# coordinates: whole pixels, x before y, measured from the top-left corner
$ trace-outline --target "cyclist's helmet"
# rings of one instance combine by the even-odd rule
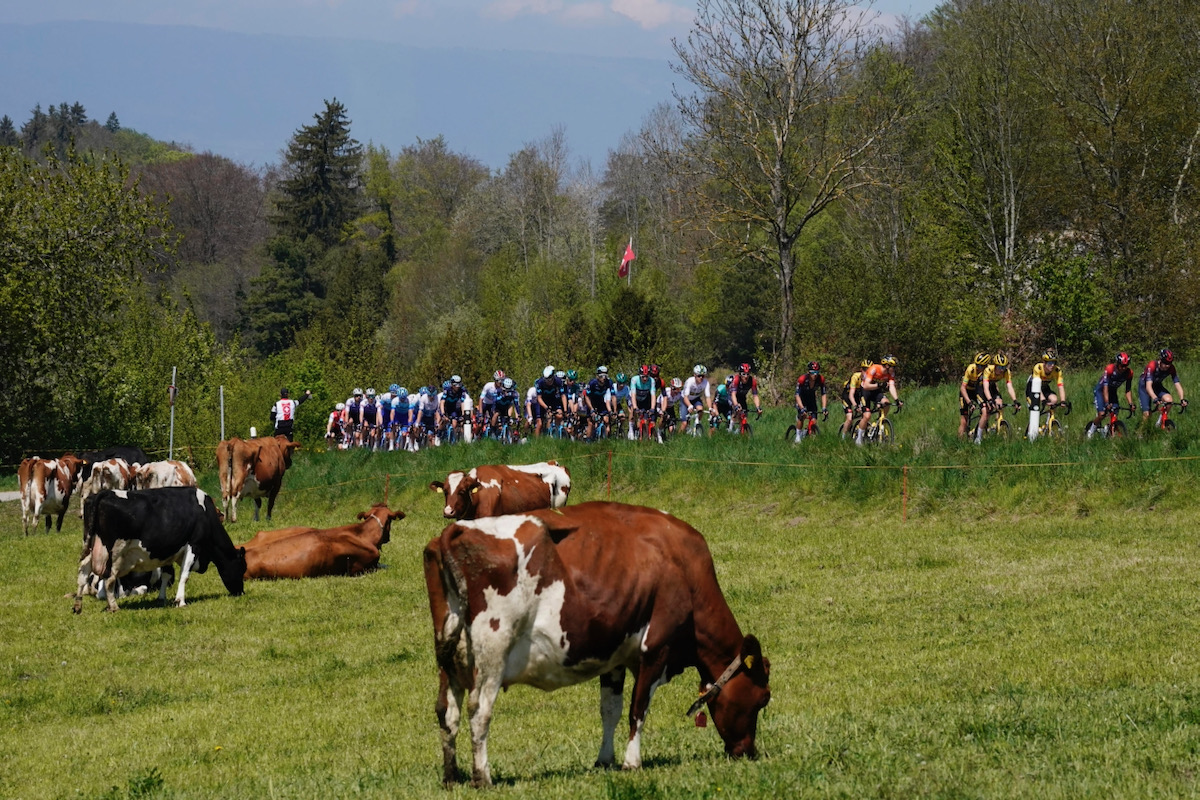
[[[623,384],[627,383],[627,377],[625,373],[619,372],[616,376],[616,382],[619,384]]]
[[[450,380],[451,384],[457,386],[462,384],[462,379],[460,375],[454,374]]]
[[[565,379],[566,375],[565,371],[561,370],[555,371],[555,376],[560,380]]]
[[[573,369],[569,369],[566,374],[566,378],[572,381],[577,380],[578,376],[577,370]]]
[[[355,387],[352,393],[354,397],[359,397],[363,395],[363,391],[361,388]]]
[[[430,384],[427,388],[427,394],[431,396],[436,396],[438,393],[438,387],[434,384]]]
[[[450,389],[451,383],[449,380],[445,380],[442,385],[442,389],[443,391],[447,391]]]
[[[1167,364],[1173,363],[1173,353],[1169,348],[1164,348],[1160,350],[1159,356],[1161,361]]]
[[[738,368],[738,372],[741,374],[749,374],[751,371],[751,365],[748,363],[742,363]]]
[[[1007,367],[1009,362],[1007,355],[1000,353],[996,353],[992,358],[992,363],[997,367],[1002,369]]]
[[[406,398],[410,395],[407,389],[401,386],[398,390],[397,397],[402,397]]]
[[[694,366],[693,371],[694,376],[700,377],[706,374],[706,368],[702,365],[698,364]]]
[[[671,379],[671,388],[678,389],[682,388],[682,380],[677,377]]]
[[[985,366],[989,364],[991,360],[990,354],[983,352],[977,352],[974,358],[975,365],[980,366]]]
[[[860,369],[865,370],[874,364],[873,360],[868,358],[864,358],[860,363]]]
[[[514,380],[507,377],[503,379],[503,388],[510,390],[514,388],[515,384]]]
[[[648,365],[642,364],[639,369],[639,376],[644,377],[648,377],[650,374],[650,369]]]
[[[886,367],[893,368],[897,366],[897,360],[895,356],[889,354],[885,356],[881,359],[881,364]]]
[[[376,396],[376,392],[374,388],[368,388],[366,391],[366,396],[369,398],[373,398]]]
[[[394,383],[389,386],[389,392],[394,396],[400,393],[402,389],[398,384]]]
[[[603,365],[597,367],[596,372],[597,375],[607,375],[609,371],[607,366]]]
[[[649,369],[651,376],[657,377],[660,373],[660,366],[657,364],[650,364]]]
[[[555,371],[554,366],[547,366],[543,371],[543,378],[549,378],[553,376]]]
[[[336,404],[335,409],[337,411],[343,411],[345,408],[345,403],[340,402]]]
[[[721,383],[717,388],[717,396],[723,396],[727,395],[729,390],[727,384]]]
[[[1057,359],[1055,350],[1052,348],[1048,348],[1042,353],[1041,360],[1044,362],[1056,362]]]
[[[500,382],[504,379],[505,375],[504,370],[498,370],[494,372],[493,377],[494,381]]]
[[[419,395],[424,396],[428,396],[430,393],[430,387],[422,386],[419,390]]]
[[[818,361],[813,361],[808,363],[808,371],[811,373],[820,373],[820,365]]]
[[[1128,367],[1131,361],[1130,355],[1126,352],[1122,351],[1115,356],[1114,363],[1120,367]]]

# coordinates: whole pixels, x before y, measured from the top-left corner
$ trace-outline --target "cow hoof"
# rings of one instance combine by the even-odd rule
[[[81,603],[77,602],[73,605],[73,613],[77,615],[81,613],[82,608]]]

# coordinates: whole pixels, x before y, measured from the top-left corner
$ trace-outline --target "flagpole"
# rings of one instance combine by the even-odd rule
[[[629,263],[629,268],[627,274],[627,286],[631,288],[632,274],[632,259]],[[630,236],[628,248],[632,250],[632,238]]]

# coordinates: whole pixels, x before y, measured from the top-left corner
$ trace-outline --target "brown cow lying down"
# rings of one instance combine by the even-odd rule
[[[404,518],[404,512],[389,510],[386,505],[376,504],[370,510],[358,513],[359,523],[330,529],[292,528],[260,532],[246,544],[246,579],[294,579],[332,575],[354,576],[378,567],[382,545],[390,540],[391,521]]]
[[[268,498],[267,519],[271,518],[276,497],[281,487],[284,472],[291,466],[293,450],[301,448],[298,443],[289,442],[283,435],[269,438],[245,440],[235,438],[220,442],[216,450],[224,514],[232,522],[237,522],[237,502],[242,498],[252,498],[255,504],[254,519],[258,520],[262,497]]]
[[[450,519],[474,519],[548,508],[560,508],[566,505],[571,486],[569,471],[552,460],[528,465],[482,465],[467,472],[457,471],[449,473],[445,482],[433,481],[429,488],[445,496],[444,517]]]

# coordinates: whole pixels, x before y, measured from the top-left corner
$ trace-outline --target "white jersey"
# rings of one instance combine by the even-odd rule
[[[497,393],[497,385],[495,381],[488,381],[483,387],[479,399],[480,406],[490,405],[494,404]]]
[[[699,378],[693,375],[686,380],[683,387],[683,393],[690,403],[695,403],[702,395],[706,401],[711,399],[710,385],[706,375]]]
[[[282,422],[294,420],[296,409],[298,405],[296,401],[286,398],[282,398],[274,404],[272,411],[277,426]]]
[[[684,394],[682,391],[670,388],[661,396],[662,407],[666,409],[674,406],[676,411],[676,416],[680,416],[680,412],[684,399]]]
[[[427,395],[423,396],[418,396],[417,407],[422,414],[433,414],[439,410],[439,397],[432,395]]]

